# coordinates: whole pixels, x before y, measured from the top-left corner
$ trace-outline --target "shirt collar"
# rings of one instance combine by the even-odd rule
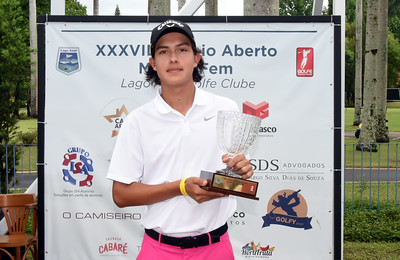
[[[158,111],[162,114],[166,114],[174,111],[174,109],[169,106],[164,100],[161,96],[162,91],[161,87],[159,87],[156,92],[156,96],[154,99],[155,106]],[[193,107],[197,105],[206,105],[208,102],[207,96],[205,92],[206,91],[200,90],[202,89],[195,88],[195,95],[192,107]]]

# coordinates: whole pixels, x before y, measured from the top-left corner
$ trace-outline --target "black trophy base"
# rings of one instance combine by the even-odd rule
[[[221,172],[215,172],[201,171],[200,178],[208,180],[208,185],[202,188],[207,189],[205,190],[216,192],[228,194],[246,198],[256,200],[260,200],[256,195],[258,187],[258,182],[247,180],[240,178],[225,175]]]

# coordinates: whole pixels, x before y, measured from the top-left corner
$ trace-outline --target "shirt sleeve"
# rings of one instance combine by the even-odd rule
[[[140,129],[137,121],[133,115],[129,115],[125,120],[119,132],[112,156],[107,176],[109,179],[127,184],[134,182],[139,182],[141,179],[143,171],[143,155],[141,147]]]

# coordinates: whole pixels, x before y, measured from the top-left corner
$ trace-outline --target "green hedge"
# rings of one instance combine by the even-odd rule
[[[344,219],[344,241],[361,242],[376,242],[380,241],[389,242],[400,242],[400,208],[395,209],[381,210],[379,214],[377,210],[367,211],[357,211],[353,213],[349,212],[345,212]]]

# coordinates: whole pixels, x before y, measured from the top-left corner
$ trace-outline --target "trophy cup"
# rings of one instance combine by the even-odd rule
[[[217,120],[217,137],[220,148],[226,152],[231,159],[237,155],[244,153],[253,143],[257,136],[261,122],[261,118],[255,116],[234,111],[218,111]],[[256,196],[258,186],[257,182],[244,179],[231,168],[226,168],[215,172],[201,171],[200,178],[207,179],[208,183],[205,189],[211,191],[225,193],[247,198],[256,200],[260,200]]]

